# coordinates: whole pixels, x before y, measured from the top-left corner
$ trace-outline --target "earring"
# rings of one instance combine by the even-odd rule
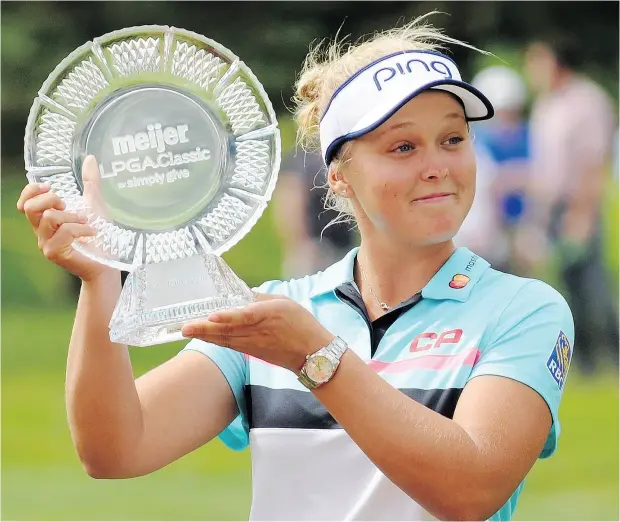
[[[348,189],[346,188],[345,187],[342,191],[341,195],[344,197],[347,197],[348,193]]]

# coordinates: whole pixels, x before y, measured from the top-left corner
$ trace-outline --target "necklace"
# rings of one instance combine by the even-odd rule
[[[361,264],[361,263],[358,262],[358,266],[360,270],[363,279],[365,283],[366,283],[371,294],[381,308],[381,309],[385,311],[389,311],[391,307],[387,304],[379,299],[372,289],[370,283],[369,283],[364,270]]]

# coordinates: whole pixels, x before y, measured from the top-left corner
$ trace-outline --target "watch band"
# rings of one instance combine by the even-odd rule
[[[348,348],[348,347],[344,340],[337,336],[328,344],[328,345],[307,356],[306,357],[306,362],[302,368],[298,376],[298,380],[306,387],[313,390],[332,379],[340,363],[340,360]],[[325,356],[331,360],[334,366],[334,370],[328,380],[324,382],[318,383],[309,377],[305,371],[307,362],[313,357],[320,355]]]
[[[348,348],[347,344],[337,335],[325,348],[326,351],[335,358],[337,359],[338,363],[340,362],[340,359]]]

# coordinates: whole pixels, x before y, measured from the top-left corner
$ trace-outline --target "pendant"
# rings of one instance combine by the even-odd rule
[[[382,302],[380,304],[381,308],[385,311],[388,311],[390,308],[386,303]]]

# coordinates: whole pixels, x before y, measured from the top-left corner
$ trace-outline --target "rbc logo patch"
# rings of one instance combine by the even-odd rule
[[[569,341],[566,335],[561,330],[553,350],[547,362],[547,368],[558,385],[559,389],[563,388],[570,364],[572,354]]]

